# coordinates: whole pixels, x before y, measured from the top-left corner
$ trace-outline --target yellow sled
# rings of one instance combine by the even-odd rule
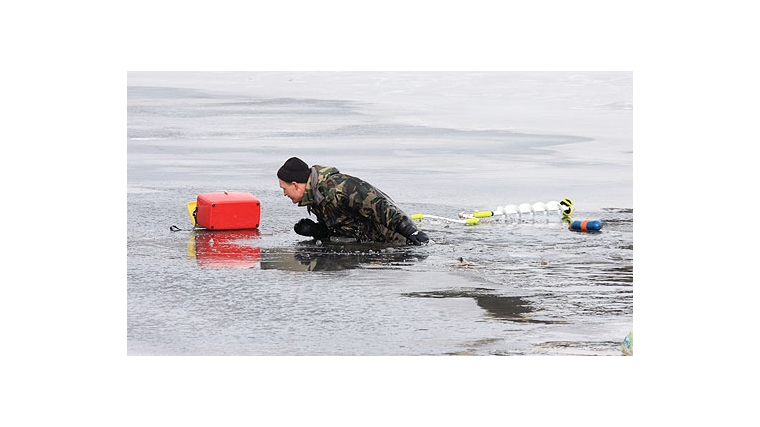
[[[197,225],[195,214],[197,203],[197,201],[190,201],[192,202],[188,202],[187,207],[188,213],[190,217],[191,222],[195,228]]]

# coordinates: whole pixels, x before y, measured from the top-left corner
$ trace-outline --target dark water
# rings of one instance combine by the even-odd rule
[[[627,73],[129,73],[127,109],[127,354],[132,355],[619,355],[621,341],[633,328],[632,77]],[[430,246],[404,247],[334,242],[319,245],[295,235],[291,226],[307,213],[282,196],[274,173],[284,160],[295,154],[310,164],[331,165],[373,183],[390,195],[407,212],[455,218],[460,211],[493,210],[499,206],[574,198],[577,207],[574,219],[600,219],[606,223],[601,233],[570,232],[554,215],[515,223],[494,217],[473,227],[429,218],[417,223],[432,239]],[[220,232],[192,230],[185,206],[202,192],[249,191],[262,201],[260,230]]]

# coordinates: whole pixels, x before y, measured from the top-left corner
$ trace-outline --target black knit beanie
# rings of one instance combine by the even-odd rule
[[[277,172],[277,177],[283,181],[288,182],[306,183],[310,174],[310,169],[308,165],[300,159],[296,157],[290,157]]]

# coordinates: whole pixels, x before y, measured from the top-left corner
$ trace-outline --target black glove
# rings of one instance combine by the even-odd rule
[[[407,216],[397,227],[396,231],[405,237],[408,245],[416,245],[418,246],[429,242],[429,238],[424,232],[417,229],[417,228]]]
[[[326,225],[322,222],[317,223],[308,218],[304,218],[294,225],[294,230],[298,235],[313,237],[317,239],[323,239],[329,237],[329,231]]]
[[[428,244],[429,240],[428,236],[422,230],[417,230],[417,231],[408,236],[406,236],[407,240],[407,244],[412,245],[416,245],[418,246],[424,244]]]

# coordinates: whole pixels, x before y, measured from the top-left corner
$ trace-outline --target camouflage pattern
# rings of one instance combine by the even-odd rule
[[[355,238],[359,242],[375,242],[406,243],[405,237],[394,231],[405,218],[409,218],[386,194],[370,184],[358,178],[340,173],[336,167],[314,165],[311,169],[311,175],[307,183],[305,192],[299,206],[306,206],[309,213],[316,215],[318,221],[326,224],[332,235]]]

